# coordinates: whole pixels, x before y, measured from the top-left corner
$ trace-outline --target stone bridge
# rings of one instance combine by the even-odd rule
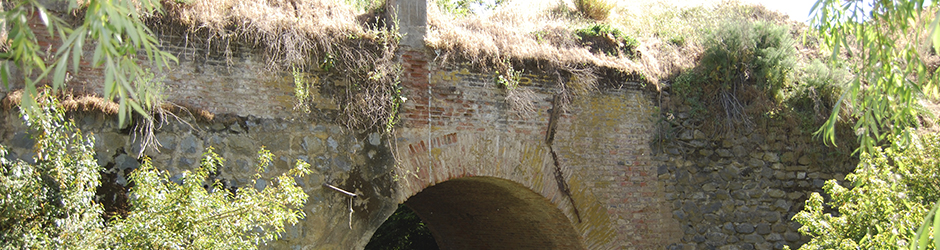
[[[807,192],[818,191],[823,180],[840,177],[852,164],[832,163],[821,150],[811,150],[809,137],[794,129],[744,131],[728,136],[709,135],[699,129],[704,121],[688,118],[681,108],[673,108],[674,117],[664,118],[661,93],[636,83],[607,79],[606,87],[592,93],[574,97],[564,110],[554,99],[557,78],[532,71],[521,78],[520,88],[533,94],[534,112],[517,112],[508,108],[505,89],[496,87],[493,73],[437,66],[423,46],[409,46],[407,37],[399,60],[404,68],[403,93],[409,100],[401,107],[401,123],[390,133],[346,129],[328,115],[316,116],[294,111],[293,82],[289,74],[262,73],[265,62],[255,53],[236,53],[234,66],[204,58],[184,58],[166,74],[167,100],[211,112],[214,118],[183,114],[180,121],[172,120],[155,131],[160,146],[147,150],[155,165],[174,174],[194,167],[207,147],[212,147],[227,160],[219,176],[232,186],[244,186],[253,172],[257,150],[263,145],[276,155],[275,167],[265,177],[278,175],[300,160],[310,163],[316,172],[299,181],[310,197],[305,206],[306,219],[288,229],[281,240],[266,245],[278,249],[362,249],[374,232],[403,202],[427,223],[441,249],[703,249],[725,247],[732,249],[770,249],[805,242],[789,218],[800,209]],[[126,184],[126,174],[140,164],[135,154],[141,147],[128,130],[115,127],[115,117],[93,111],[71,112],[76,123],[96,138],[97,161],[109,169],[106,176],[115,183]],[[1,142],[12,147],[11,158],[30,159],[32,142],[13,110],[2,111]],[[184,46],[165,36],[167,50],[180,55],[206,53],[198,48]],[[320,92],[316,109],[328,111],[339,109],[326,90]],[[324,75],[323,82],[340,84],[351,79]],[[354,199],[323,184],[357,193]],[[262,180],[254,188],[265,188]]]

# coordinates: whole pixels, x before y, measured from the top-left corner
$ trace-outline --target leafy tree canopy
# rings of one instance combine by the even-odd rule
[[[913,135],[905,128],[919,126],[921,116],[931,116],[918,103],[925,98],[940,98],[940,83],[936,66],[931,67],[927,62],[931,40],[935,51],[940,51],[940,26],[936,23],[940,19],[928,12],[924,0],[884,0],[862,1],[820,0],[813,7],[813,25],[817,27],[824,44],[832,53],[832,60],[844,60],[855,75],[853,80],[845,87],[845,91],[825,125],[816,132],[828,142],[835,142],[835,131],[839,111],[844,104],[857,120],[854,128],[859,136],[860,150],[874,153],[874,148],[899,135],[895,142],[903,144],[910,142]],[[928,40],[924,34],[930,34]]]
[[[843,60],[855,75],[843,94],[825,125],[816,132],[828,142],[834,142],[836,124],[841,104],[845,106],[856,120],[855,131],[859,137],[861,161],[854,174],[847,175],[851,187],[843,187],[834,180],[827,181],[824,189],[831,199],[827,204],[819,193],[812,193],[805,206],[793,219],[803,224],[801,232],[814,238],[802,249],[940,249],[940,215],[937,210],[940,187],[937,177],[940,172],[940,136],[934,134],[919,138],[912,128],[921,125],[923,116],[933,116],[919,105],[921,100],[940,98],[940,83],[936,66],[929,63],[928,58],[940,50],[940,12],[923,0],[884,0],[862,1],[819,0],[813,8],[813,25],[817,27],[825,46],[831,49],[833,61]],[[932,237],[934,244],[928,244]]]

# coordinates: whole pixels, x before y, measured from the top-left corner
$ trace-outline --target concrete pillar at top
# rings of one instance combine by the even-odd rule
[[[388,0],[387,5],[391,12],[396,14],[399,21],[399,25],[400,31],[403,35],[400,45],[418,49],[422,49],[425,45],[424,38],[427,31],[427,0]]]

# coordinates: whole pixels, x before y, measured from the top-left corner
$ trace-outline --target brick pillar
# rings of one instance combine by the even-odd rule
[[[400,108],[402,123],[405,127],[425,127],[428,122],[428,104],[429,100],[428,87],[429,81],[428,77],[429,73],[428,56],[424,39],[427,28],[427,0],[388,0],[387,5],[391,13],[395,13],[399,21],[399,27],[403,37],[400,42],[399,53],[403,72],[402,83],[404,96],[409,100]]]
[[[402,123],[405,127],[422,127],[427,126],[429,114],[428,112],[429,106],[429,71],[426,52],[419,50],[405,50],[401,52],[401,61],[403,73],[402,82],[403,92],[404,96],[408,99],[401,108],[400,112]]]

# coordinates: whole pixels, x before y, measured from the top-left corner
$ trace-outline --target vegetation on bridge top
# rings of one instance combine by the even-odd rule
[[[671,83],[691,78],[675,77],[703,71],[699,58],[707,58],[709,46],[725,46],[715,42],[727,31],[760,22],[758,33],[774,29],[774,39],[784,39],[788,43],[776,45],[779,73],[760,69],[757,61],[740,61],[742,69],[734,72],[747,79],[757,71],[766,72],[758,78],[773,77],[771,92],[757,97],[772,96],[781,104],[783,98],[807,92],[794,84],[808,74],[802,68],[821,56],[815,37],[806,32],[807,26],[763,7],[731,2],[697,4],[667,1],[632,1],[628,3],[598,0],[554,1],[480,1],[430,0],[428,6],[428,32],[424,41],[441,67],[466,67],[502,75],[499,79],[512,79],[512,74],[524,70],[557,76],[560,94],[567,98],[571,94],[586,93],[600,86],[618,87],[627,81],[638,81],[658,90],[680,93],[681,99],[692,98],[682,94],[688,89],[709,89],[705,81],[692,86],[680,81],[680,89],[670,88]],[[347,123],[353,127],[374,127],[394,124],[396,108],[402,99],[397,90],[401,67],[394,60],[398,40],[397,19],[382,0],[323,1],[319,0],[279,1],[247,1],[206,0],[167,2],[167,15],[151,19],[152,23],[181,23],[187,32],[218,40],[242,40],[262,45],[273,69],[289,67],[310,71],[351,72],[364,82],[342,99]],[[826,96],[814,95],[814,107],[831,106]],[[525,93],[508,93],[510,103],[524,103]],[[752,51],[730,51],[752,59],[763,57]],[[689,103],[694,106],[709,105],[709,99]],[[742,50],[765,49],[744,44]],[[171,25],[150,25],[156,27],[180,27]],[[754,83],[755,78],[742,80]],[[524,91],[507,88],[509,92]],[[756,40],[741,41],[750,44]]]

